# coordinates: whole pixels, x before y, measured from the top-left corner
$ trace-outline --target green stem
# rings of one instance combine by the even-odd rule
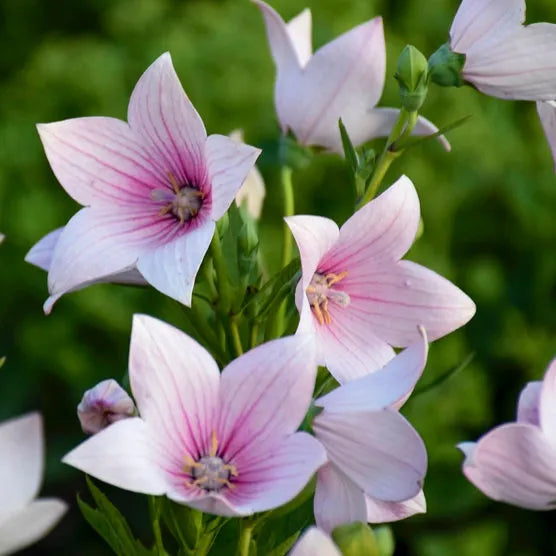
[[[242,520],[240,527],[240,537],[238,543],[238,556],[249,556],[249,552],[254,524],[250,519]]]
[[[258,342],[258,338],[259,324],[256,322],[254,322],[251,328],[250,343],[250,347],[252,348],[256,347]]]
[[[214,268],[212,260],[208,260],[203,266],[203,271],[205,276],[209,291],[210,298],[213,303],[218,297],[218,293],[215,285],[213,273]]]
[[[285,217],[293,215],[295,210],[294,195],[292,181],[292,169],[284,165],[281,170],[281,179],[284,204],[284,215]],[[284,235],[282,255],[282,267],[285,267],[290,261],[292,257],[292,235],[287,225],[284,222]]]
[[[407,114],[407,123],[403,132],[392,144],[389,149],[394,152],[402,151],[404,149],[406,141],[410,138],[413,131],[418,120],[418,111],[414,111]]]
[[[243,349],[240,335],[236,317],[232,316],[230,319],[230,329],[232,337],[234,347],[237,356],[243,355]]]
[[[216,270],[219,293],[219,307],[222,313],[227,314],[231,306],[231,292],[228,280],[227,273],[222,251],[222,247],[218,231],[218,229],[216,229],[212,239],[211,246],[215,270]]]
[[[155,540],[155,544],[156,552],[157,556],[168,556],[164,548],[161,531],[159,519],[160,514],[159,509],[159,505],[157,500],[154,496],[150,496],[149,500],[151,508],[152,524],[153,532]]]

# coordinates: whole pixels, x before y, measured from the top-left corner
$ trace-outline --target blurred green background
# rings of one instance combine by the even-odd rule
[[[0,354],[8,357],[0,373],[0,420],[39,408],[44,413],[47,442],[47,471],[42,494],[63,497],[73,507],[55,532],[26,553],[105,554],[109,550],[91,531],[75,506],[75,492],[85,490],[82,474],[61,464],[60,457],[84,438],[74,413],[83,391],[106,377],[120,378],[125,373],[132,313],[143,312],[183,325],[183,308],[154,290],[101,285],[64,297],[46,318],[41,307],[47,295],[45,273],[23,262],[27,250],[48,231],[64,224],[78,208],[57,183],[46,161],[34,124],[79,116],[104,115],[125,118],[128,97],[138,77],[157,56],[169,49],[181,81],[211,132],[226,133],[241,126],[248,142],[263,147],[276,139],[278,131],[273,105],[274,72],[259,11],[246,0],[0,0],[0,229],[7,237],[0,250]],[[556,181],[551,157],[532,103],[511,103],[485,97],[471,89],[443,90],[433,88],[423,112],[441,126],[471,113],[472,120],[449,135],[454,150],[449,155],[433,142],[417,147],[393,165],[385,181],[389,184],[404,172],[414,180],[421,199],[425,232],[407,256],[453,280],[475,300],[478,313],[467,327],[432,345],[424,385],[475,352],[473,363],[437,388],[411,400],[404,411],[423,436],[429,451],[430,467],[425,487],[430,512],[393,526],[399,553],[423,556],[457,555],[536,555],[556,553],[555,513],[534,513],[489,501],[462,477],[456,442],[475,439],[495,424],[513,419],[518,393],[527,381],[539,379],[556,351]],[[315,47],[379,13],[384,17],[388,54],[387,83],[381,106],[397,106],[397,88],[392,76],[398,54],[408,41],[429,55],[445,40],[458,0],[312,0]],[[342,222],[352,211],[353,195],[344,163],[336,156],[321,156],[294,176],[298,212],[321,214]],[[267,154],[260,161],[268,192],[262,223],[262,249],[270,264],[281,234],[280,195],[273,158]],[[527,21],[556,21],[554,0],[530,0]],[[272,4],[287,19],[305,6],[293,0],[277,0]],[[146,503],[139,496],[108,490],[125,509]],[[133,518],[134,527],[142,528],[140,518]]]

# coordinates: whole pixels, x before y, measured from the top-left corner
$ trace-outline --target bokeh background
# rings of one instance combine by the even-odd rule
[[[0,249],[0,354],[8,357],[0,373],[0,420],[39,408],[45,417],[48,461],[43,495],[62,496],[72,507],[53,534],[25,553],[109,554],[109,550],[80,517],[74,493],[86,491],[82,475],[60,463],[60,458],[83,438],[74,411],[83,391],[102,379],[125,374],[132,313],[143,312],[183,325],[183,308],[154,290],[100,285],[64,297],[47,318],[40,309],[47,295],[46,274],[22,261],[29,248],[48,231],[64,224],[77,209],[50,172],[34,124],[93,114],[125,118],[128,97],[138,77],[155,58],[168,49],[184,86],[211,132],[225,133],[243,127],[247,142],[264,147],[274,143],[278,134],[272,96],[274,73],[260,14],[247,0],[0,0],[0,229],[7,237]],[[555,514],[526,511],[490,501],[463,479],[456,442],[475,439],[496,424],[513,419],[518,393],[527,381],[539,379],[556,351],[556,186],[553,163],[532,103],[505,102],[485,97],[470,88],[443,90],[432,88],[423,113],[441,126],[470,113],[472,120],[449,135],[454,150],[449,155],[433,142],[418,146],[391,167],[386,184],[405,172],[413,179],[421,198],[424,232],[407,257],[432,268],[455,282],[477,302],[477,315],[467,327],[431,345],[429,362],[421,383],[428,384],[474,351],[474,362],[437,387],[411,400],[404,411],[425,439],[429,452],[430,467],[425,486],[429,512],[393,526],[399,553],[423,556],[528,555],[552,554],[556,551]],[[392,76],[398,54],[408,41],[428,55],[445,41],[458,0],[307,0],[313,12],[315,47],[379,13],[384,17],[388,54],[387,82],[381,106],[397,106],[397,88]],[[342,159],[328,155],[315,158],[310,166],[294,174],[298,212],[321,214],[344,222],[353,207],[353,191]],[[271,267],[280,238],[281,214],[277,171],[270,147],[259,162],[269,190],[261,229],[263,254]],[[109,490],[140,531],[144,498]],[[556,21],[554,0],[529,0],[528,21]],[[274,0],[273,5],[287,19],[306,5],[293,0]]]

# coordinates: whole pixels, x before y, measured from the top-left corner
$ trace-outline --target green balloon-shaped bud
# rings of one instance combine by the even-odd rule
[[[340,550],[343,556],[379,556],[379,547],[373,531],[368,524],[360,522],[345,524],[334,529],[332,533],[332,538]]]
[[[408,112],[415,112],[419,110],[426,98],[428,90],[428,63],[426,58],[418,49],[411,45],[407,45],[398,58],[397,67],[394,77],[398,81],[400,97],[402,105]]]
[[[430,79],[438,85],[448,87],[452,86],[459,87],[466,83],[461,74],[466,59],[465,55],[453,52],[447,42],[439,48],[435,53],[431,55],[428,62]]]

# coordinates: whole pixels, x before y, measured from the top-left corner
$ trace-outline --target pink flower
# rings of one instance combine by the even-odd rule
[[[462,0],[450,30],[450,50],[466,56],[462,74],[465,80],[471,83],[482,92],[489,95],[506,99],[527,100],[552,100],[556,98],[556,65],[554,59],[554,53],[556,49],[556,25],[545,23],[523,25],[525,18],[525,0]]]
[[[375,108],[382,94],[385,78],[386,56],[382,20],[379,16],[356,27],[319,49],[316,53],[312,54],[311,33],[311,12],[307,8],[286,24],[273,8],[259,0],[253,0],[264,16],[270,48],[277,70],[275,89],[275,100],[276,110],[283,134],[291,129],[299,143],[306,145],[319,145],[339,153],[343,152],[337,121],[341,118],[354,145],[359,145],[373,138],[388,135],[399,115],[399,110],[390,108]],[[420,118],[414,133],[420,135],[433,133],[438,129],[426,119]],[[449,144],[443,139],[444,146],[449,150]]]
[[[209,353],[184,333],[158,320],[145,316],[135,316],[131,339],[129,372],[131,385],[140,416],[119,421],[90,438],[67,455],[63,461],[103,481],[131,491],[156,495],[164,494],[173,500],[212,513],[223,515],[246,515],[280,506],[300,492],[313,474],[327,460],[322,446],[311,435],[296,431],[308,409],[314,385],[316,367],[312,345],[308,339],[295,336],[267,343],[245,354],[228,365],[221,374]]]
[[[545,102],[537,102],[537,109],[541,122],[544,131],[550,147],[555,165],[555,173],[556,171],[556,101],[549,101]]]
[[[422,338],[399,354],[381,369],[346,384],[315,401],[315,405],[324,409],[314,418],[313,431],[327,451],[329,462],[318,471],[314,503],[315,520],[318,526],[329,532],[339,525],[355,521],[386,522],[402,519],[426,510],[422,486],[427,464],[426,449],[419,435],[398,411],[411,393],[425,366],[427,355],[427,344],[425,334],[421,328]]]
[[[172,65],[170,56],[167,52],[157,59],[142,76],[132,93],[128,110],[128,123],[109,117],[89,117],[37,125],[51,167],[60,183],[73,198],[85,207],[71,219],[60,234],[52,254],[48,277],[50,296],[45,305],[46,313],[63,293],[100,281],[109,281],[120,274],[138,270],[144,279],[160,291],[185,304],[190,304],[195,276],[212,238],[216,221],[225,213],[260,152],[255,148],[237,143],[222,135],[207,135],[202,121],[183,90]],[[28,256],[34,264],[35,253]]]
[[[516,422],[500,425],[481,437],[478,442],[465,442],[458,446],[466,456],[463,466],[464,475],[486,495],[495,500],[534,510],[556,510],[556,358],[549,366],[542,382],[538,381],[529,383],[522,392],[518,404]]]
[[[316,342],[318,363],[326,367],[341,384],[384,365],[395,355],[391,346],[403,347],[419,339],[417,325],[424,325],[431,341],[445,335],[466,323],[474,314],[476,308],[470,298],[448,281],[428,269],[408,261],[399,261],[413,243],[419,220],[419,201],[414,186],[407,177],[402,177],[385,192],[355,213],[340,229],[331,219],[315,216],[294,216],[286,219],[297,243],[301,257],[302,277],[297,287],[296,302],[300,315],[298,333],[312,335]]]
[[[68,508],[63,501],[51,498],[36,499],[42,481],[44,458],[44,445],[41,415],[37,413],[32,413],[0,424],[0,509],[0,554],[10,554],[36,542],[46,535],[58,522]]]
[[[128,418],[133,416],[135,412],[135,406],[133,401],[124,389],[114,379],[109,379],[101,382],[91,389],[85,392],[82,399],[77,408],[77,414],[83,430],[87,434],[94,434],[105,428],[111,424],[122,419]]]
[[[290,556],[341,556],[341,553],[329,536],[321,530],[315,527],[311,527],[306,530],[290,552]]]

